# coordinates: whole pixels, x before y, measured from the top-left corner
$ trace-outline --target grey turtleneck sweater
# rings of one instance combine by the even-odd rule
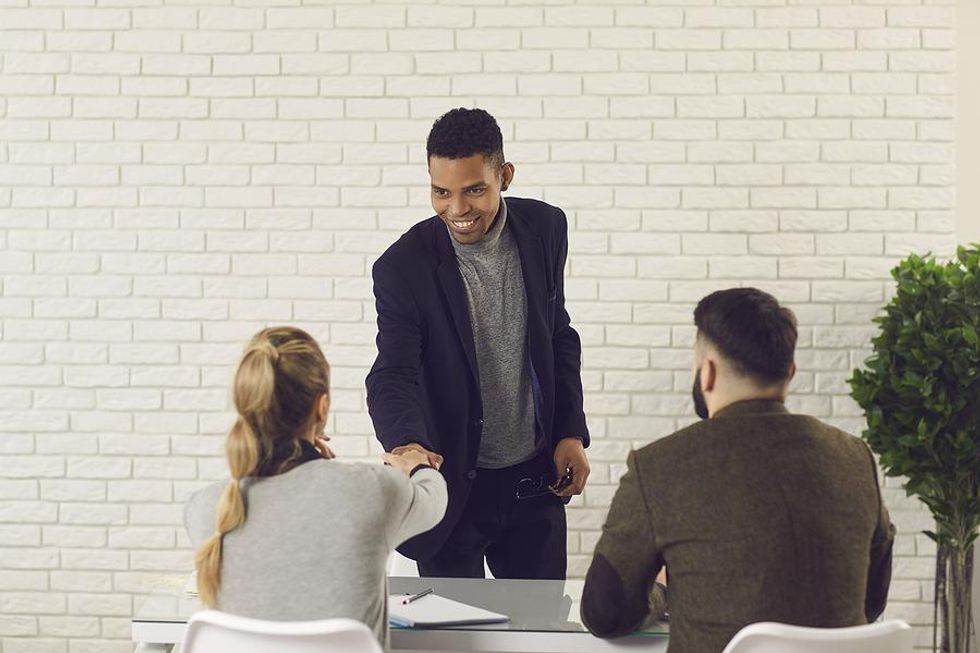
[[[475,243],[464,245],[451,238],[467,296],[478,366],[484,422],[476,466],[485,468],[504,468],[532,459],[539,450],[527,348],[527,302],[519,253],[514,237],[507,225],[507,203],[502,199],[498,215],[486,236]]]

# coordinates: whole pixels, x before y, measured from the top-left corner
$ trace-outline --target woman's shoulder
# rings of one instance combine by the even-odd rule
[[[371,486],[388,485],[397,480],[394,469],[389,466],[365,462],[343,462],[335,460],[320,460],[307,463],[282,476],[295,475],[296,480],[304,484],[308,483],[333,485],[337,484],[351,486],[358,486],[366,488]]]
[[[222,480],[210,484],[198,490],[191,495],[185,504],[184,511],[184,521],[188,534],[196,546],[212,534],[215,528],[215,510],[223,490],[228,485],[228,480]]]
[[[328,496],[334,498],[343,497],[343,502],[359,513],[364,519],[371,520],[385,515],[390,507],[398,502],[409,490],[408,483],[403,474],[389,466],[374,463],[329,461],[323,460],[303,465],[305,478],[298,478],[302,492],[319,497]]]

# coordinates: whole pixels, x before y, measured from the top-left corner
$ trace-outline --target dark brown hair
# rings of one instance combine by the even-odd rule
[[[734,366],[737,373],[767,385],[786,380],[790,373],[797,339],[797,321],[792,311],[780,305],[772,295],[755,288],[733,288],[712,293],[701,300],[694,311],[694,319],[699,335],[714,345]]]

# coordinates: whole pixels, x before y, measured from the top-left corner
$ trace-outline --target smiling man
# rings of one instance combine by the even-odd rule
[[[515,166],[504,159],[502,134],[494,118],[484,110],[458,108],[436,120],[426,142],[432,205],[437,215],[412,227],[378,259],[372,271],[378,318],[377,358],[366,380],[368,405],[378,438],[388,452],[417,448],[445,475],[449,489],[449,506],[444,520],[431,531],[408,541],[398,550],[417,561],[421,576],[484,577],[484,558],[496,578],[564,579],[566,568],[566,502],[584,489],[590,471],[585,451],[589,438],[584,416],[580,369],[581,345],[564,306],[563,272],[567,251],[567,222],[562,210],[536,200],[502,197],[515,176]]]

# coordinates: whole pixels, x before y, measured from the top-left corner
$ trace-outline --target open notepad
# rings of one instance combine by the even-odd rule
[[[436,627],[499,623],[509,621],[508,616],[486,610],[433,594],[429,594],[409,604],[401,604],[407,595],[389,595],[388,600],[388,618],[391,626],[407,628],[431,628]]]

